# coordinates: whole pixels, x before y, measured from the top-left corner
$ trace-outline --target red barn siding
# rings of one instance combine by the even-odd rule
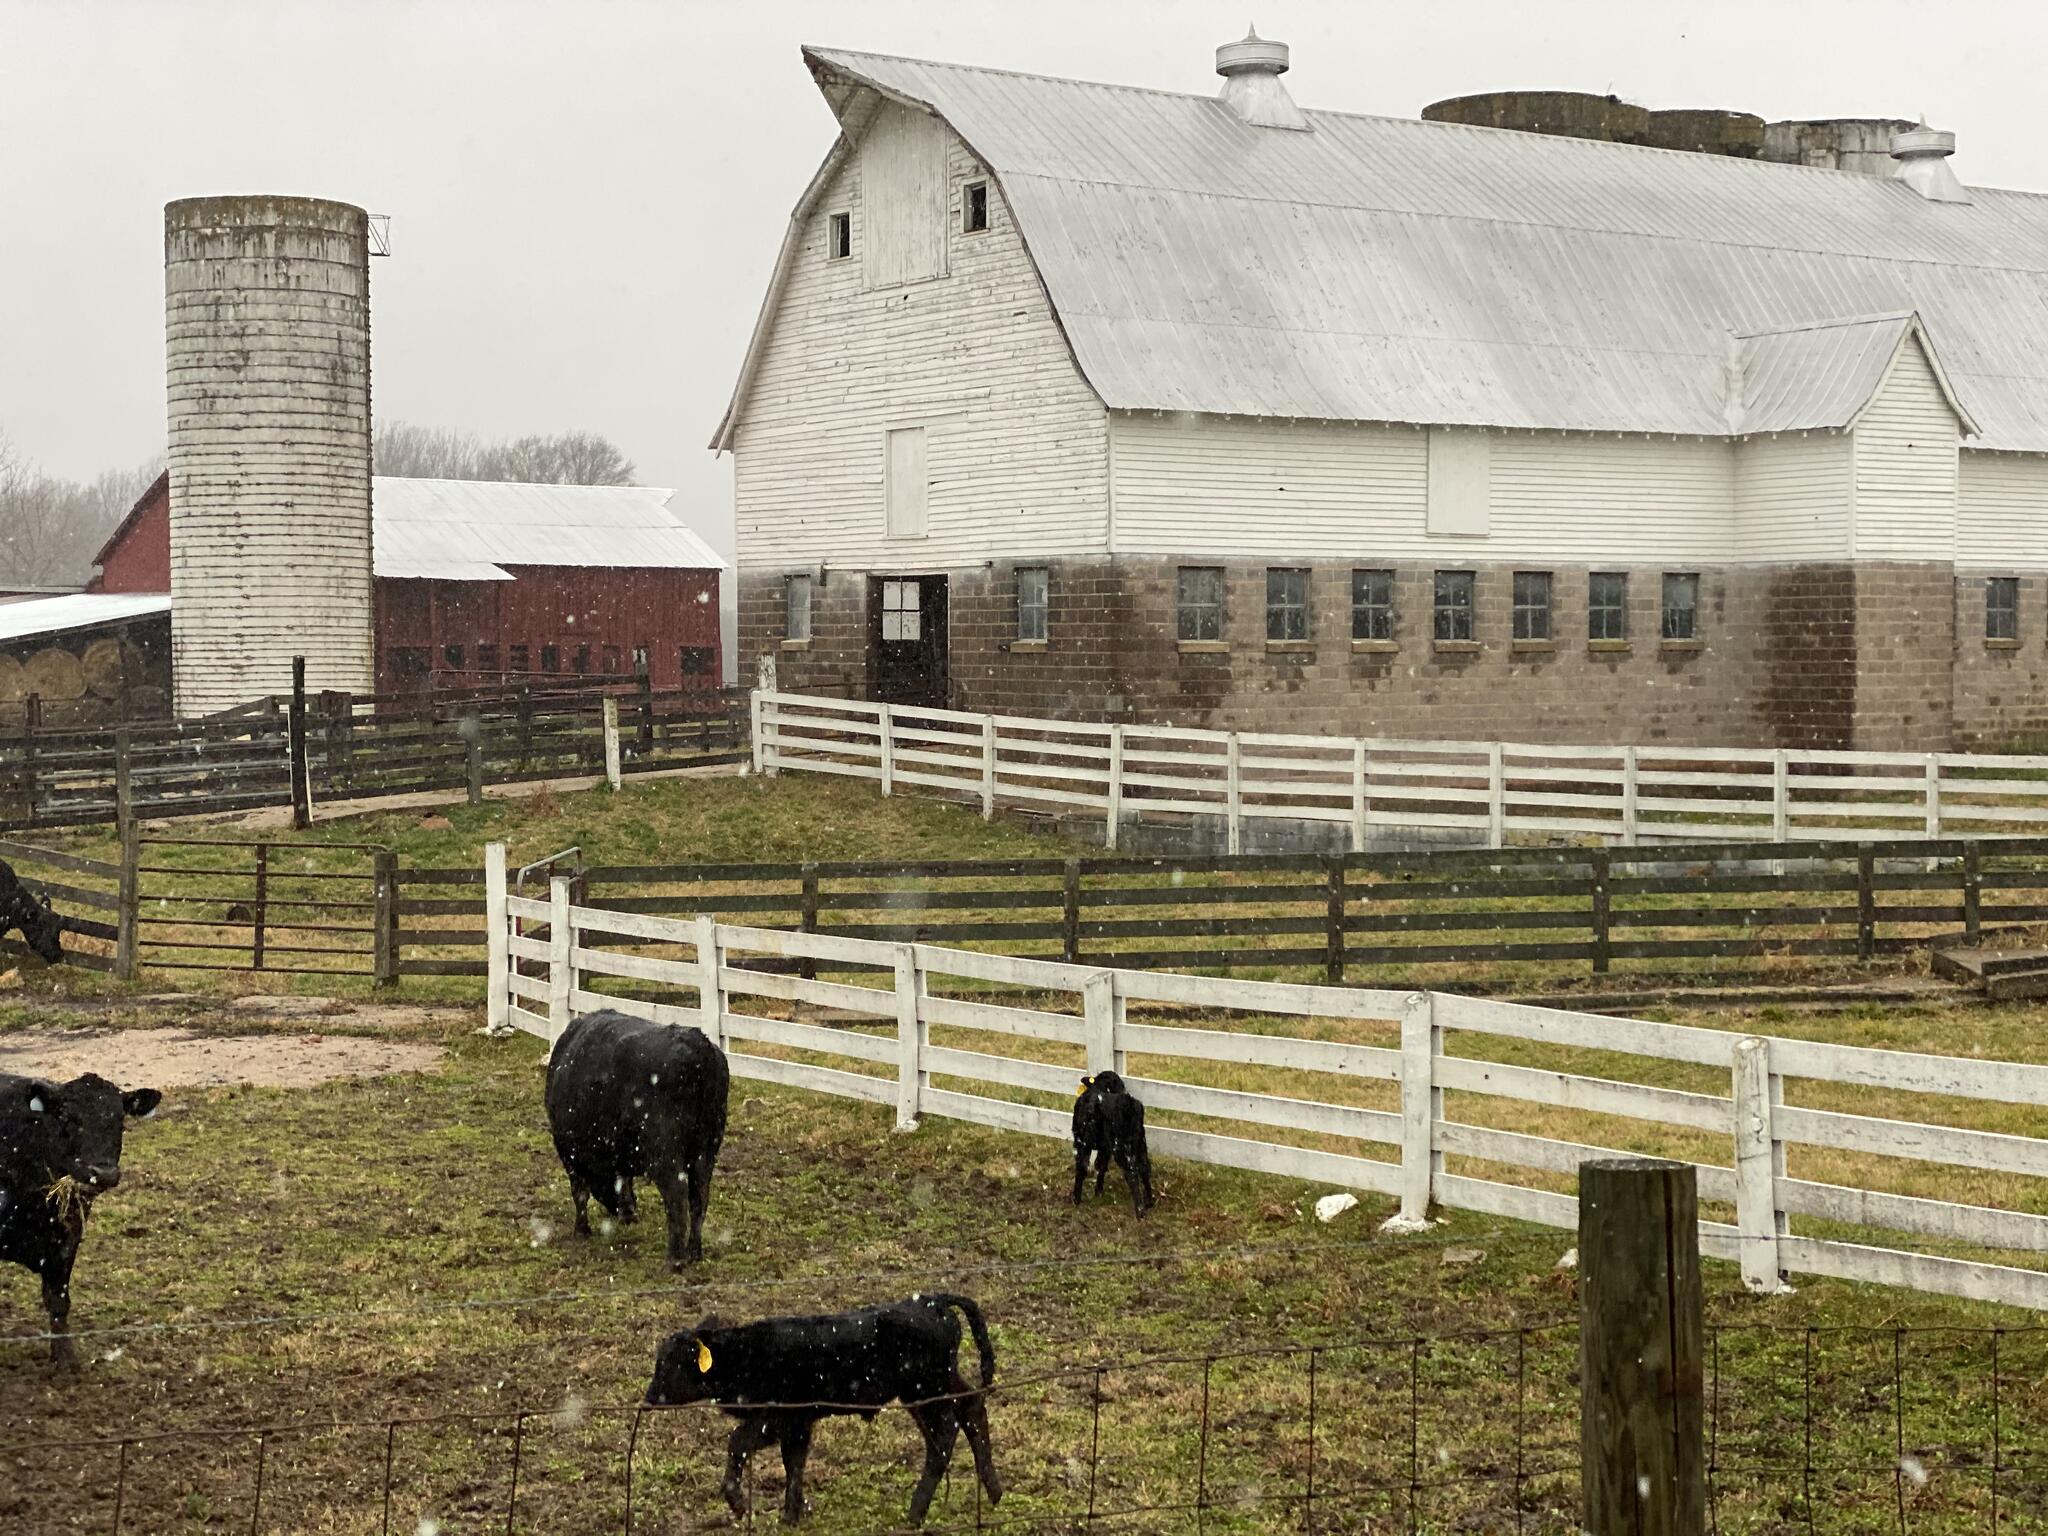
[[[98,555],[99,572],[88,585],[90,590],[114,593],[168,593],[170,589],[170,536],[168,475],[160,476],[137,502]]]

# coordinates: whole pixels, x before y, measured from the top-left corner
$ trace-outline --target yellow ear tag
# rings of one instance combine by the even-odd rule
[[[697,1359],[697,1363],[700,1374],[707,1374],[712,1367],[713,1358],[707,1346],[700,1341]]]
[[[1089,1087],[1089,1082],[1084,1077],[1081,1081],[1076,1091],[1077,1098],[1085,1094]]]

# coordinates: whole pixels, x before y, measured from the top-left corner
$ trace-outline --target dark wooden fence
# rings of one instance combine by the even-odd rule
[[[555,683],[402,696],[325,693],[261,700],[227,717],[62,731],[28,730],[0,739],[0,829],[96,824],[117,820],[116,779],[126,771],[137,816],[144,819],[294,805],[302,823],[311,804],[459,788],[479,797],[486,784],[603,774],[607,758],[607,704],[616,723],[620,769],[625,776],[674,767],[737,761],[743,755],[747,724],[744,695],[702,690],[655,690],[643,678],[565,687]]]
[[[873,939],[926,942],[1140,968],[1307,971],[1328,982],[1367,981],[1391,969],[1564,961],[1602,974],[1614,969],[1808,968],[1832,960],[1848,964],[1915,949],[1938,937],[1973,938],[1994,926],[2048,922],[2048,840],[2002,843],[1948,840],[1883,843],[1726,844],[1618,849],[1525,849],[1372,855],[573,867],[583,904],[630,912],[717,915],[730,922]],[[399,974],[483,975],[486,937],[480,873],[476,870],[405,868],[396,872]]]

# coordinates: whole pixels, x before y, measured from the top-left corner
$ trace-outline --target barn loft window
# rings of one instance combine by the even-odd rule
[[[631,655],[631,662],[633,673],[637,676],[646,676],[649,672],[649,648],[644,644],[633,648]]]
[[[1551,639],[1552,574],[1544,571],[1517,571],[1513,578],[1512,621],[1512,639],[1521,642],[1545,642]]]
[[[1016,570],[1017,596],[1017,641],[1027,643],[1042,643],[1048,639],[1049,574],[1046,567],[1023,567]]]
[[[612,644],[605,644],[602,649],[604,674],[616,675],[622,672],[622,655],[620,646]]]
[[[477,669],[485,675],[496,674],[499,668],[499,648],[495,642],[479,642],[477,648]]]
[[[1355,642],[1391,642],[1394,638],[1393,573],[1392,569],[1357,569],[1352,572],[1352,637]]]
[[[1438,570],[1434,576],[1434,640],[1441,642],[1471,642],[1474,638],[1474,599],[1475,573],[1468,570]]]
[[[1662,611],[1661,638],[1668,641],[1691,641],[1698,638],[1697,614],[1699,591],[1699,576],[1695,573],[1665,573],[1662,582]]]
[[[579,644],[576,649],[572,664],[572,671],[579,675],[587,675],[591,669],[591,647],[587,644]]]
[[[2016,642],[2019,636],[2018,581],[2016,577],[1994,577],[1988,579],[1986,585],[1985,634],[1986,640]]]
[[[962,232],[969,234],[984,232],[988,227],[988,187],[986,181],[974,181],[966,184],[963,189],[962,202]]]
[[[785,579],[785,639],[792,642],[809,642],[811,634],[812,578],[807,575],[793,575]]]
[[[828,216],[827,247],[827,256],[831,261],[849,258],[851,250],[851,235],[850,212],[834,212]]]
[[[1178,572],[1177,601],[1177,637],[1182,642],[1220,642],[1223,634],[1223,609],[1224,571],[1216,567],[1181,567]]]
[[[1309,571],[1298,568],[1269,568],[1266,574],[1266,616],[1267,638],[1269,642],[1303,642],[1309,639]]]
[[[465,648],[459,643],[450,643],[443,646],[443,663],[448,670],[459,672],[464,669]]]
[[[525,675],[530,671],[531,665],[530,647],[525,643],[515,643],[508,647],[508,671],[515,675]]]
[[[885,496],[885,534],[892,538],[921,538],[927,534],[927,506],[928,484],[926,427],[896,428],[886,431]]]
[[[1589,575],[1588,619],[1588,640],[1593,641],[1619,642],[1627,639],[1627,575],[1619,572],[1594,572]]]
[[[558,646],[554,644],[544,644],[541,649],[541,670],[545,673],[553,674],[560,672],[560,655]]]

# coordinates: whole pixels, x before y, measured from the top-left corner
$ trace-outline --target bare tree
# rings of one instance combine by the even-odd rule
[[[105,472],[86,484],[47,474],[29,462],[0,433],[0,581],[27,586],[83,584],[91,574],[92,558],[113,528],[162,469],[160,458],[127,470]]]
[[[378,425],[374,435],[374,465],[377,474],[405,478],[431,478],[561,484],[632,485],[635,466],[616,446],[600,434],[578,430],[554,434],[533,434],[489,444],[471,435],[394,421]]]

